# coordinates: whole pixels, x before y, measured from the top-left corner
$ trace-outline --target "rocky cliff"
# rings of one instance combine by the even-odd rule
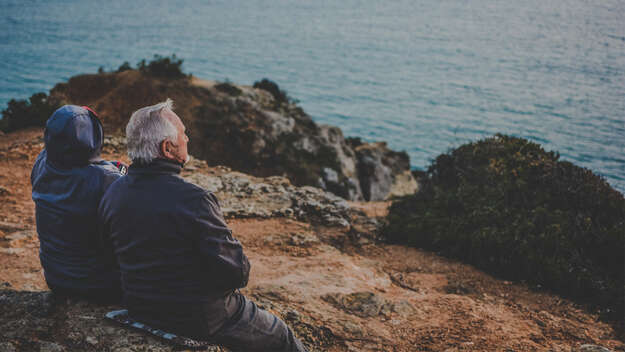
[[[415,192],[417,184],[410,172],[409,158],[405,152],[392,151],[383,143],[349,143],[337,127],[317,124],[296,104],[265,89],[214,82],[185,77],[176,79],[159,78],[134,70],[119,72],[76,76],[52,89],[49,96],[66,103],[91,106],[99,113],[108,133],[117,133],[123,130],[132,112],[141,107],[162,101],[168,97],[175,101],[176,111],[187,126],[190,139],[189,152],[213,165],[226,165],[233,169],[257,176],[286,176],[297,186],[308,185],[318,187],[350,200],[383,200],[391,197]]]

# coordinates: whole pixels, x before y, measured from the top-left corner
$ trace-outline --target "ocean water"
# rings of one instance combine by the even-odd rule
[[[156,54],[168,55],[175,53],[184,60],[184,70],[204,79],[228,80],[247,85],[266,76],[280,84],[317,122],[338,125],[347,136],[359,136],[369,141],[384,140],[394,149],[408,151],[413,167],[425,169],[433,158],[453,147],[499,132],[525,137],[561,154],[561,158],[594,170],[620,191],[625,193],[625,2],[621,0],[537,0],[515,1],[489,0],[279,0],[135,1],[51,0],[0,0],[0,109],[12,98],[26,98],[76,74],[96,72],[100,65],[109,70],[128,60],[132,64]]]

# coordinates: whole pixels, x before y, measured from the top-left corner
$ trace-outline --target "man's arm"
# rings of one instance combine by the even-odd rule
[[[226,289],[233,289],[245,287],[248,281],[250,268],[250,264],[239,241],[233,238],[231,230],[227,226],[221,212],[217,198],[211,192],[205,192],[201,198],[198,206],[195,221],[195,232],[196,244],[201,256],[205,259],[208,266],[208,272],[215,288]]]
[[[109,263],[111,268],[118,273],[119,271],[119,265],[115,256],[110,237],[109,229],[105,227],[103,219],[102,208],[103,198],[107,190],[111,184],[122,176],[122,173],[109,162],[104,162],[99,165],[103,171],[102,175],[100,200],[98,208],[97,237],[99,247],[101,251],[101,256]]]

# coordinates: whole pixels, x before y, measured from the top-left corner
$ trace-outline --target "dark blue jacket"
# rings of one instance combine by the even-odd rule
[[[129,167],[128,175],[114,182],[103,197],[98,210],[105,234],[109,236],[120,268],[125,301],[131,313],[143,309],[147,315],[161,313],[164,307],[177,305],[186,307],[211,305],[237,288],[243,287],[247,284],[250,266],[239,241],[234,239],[224,220],[216,197],[211,193],[184,180],[178,176],[182,166],[171,161],[158,159],[147,165],[134,164]],[[224,307],[222,301],[221,312],[215,312],[214,319],[219,320],[227,317],[223,316]]]
[[[91,289],[110,288],[114,285],[119,285],[119,273],[110,249],[101,240],[97,218],[97,210],[99,202],[107,187],[121,175],[116,166],[99,158],[103,138],[102,125],[94,114],[82,107],[67,105],[55,111],[47,122],[44,135],[45,148],[39,155],[31,172],[32,196],[36,206],[36,221],[40,244],[40,258],[46,280],[50,286],[72,289]]]

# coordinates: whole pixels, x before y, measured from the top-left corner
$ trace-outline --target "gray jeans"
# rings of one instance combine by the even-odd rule
[[[234,352],[253,351],[276,352],[306,352],[307,350],[303,345],[293,334],[291,330],[284,321],[270,313],[262,309],[258,308],[256,304],[241,294],[235,292],[236,298],[240,304],[239,311],[216,333],[209,339],[228,348]]]

